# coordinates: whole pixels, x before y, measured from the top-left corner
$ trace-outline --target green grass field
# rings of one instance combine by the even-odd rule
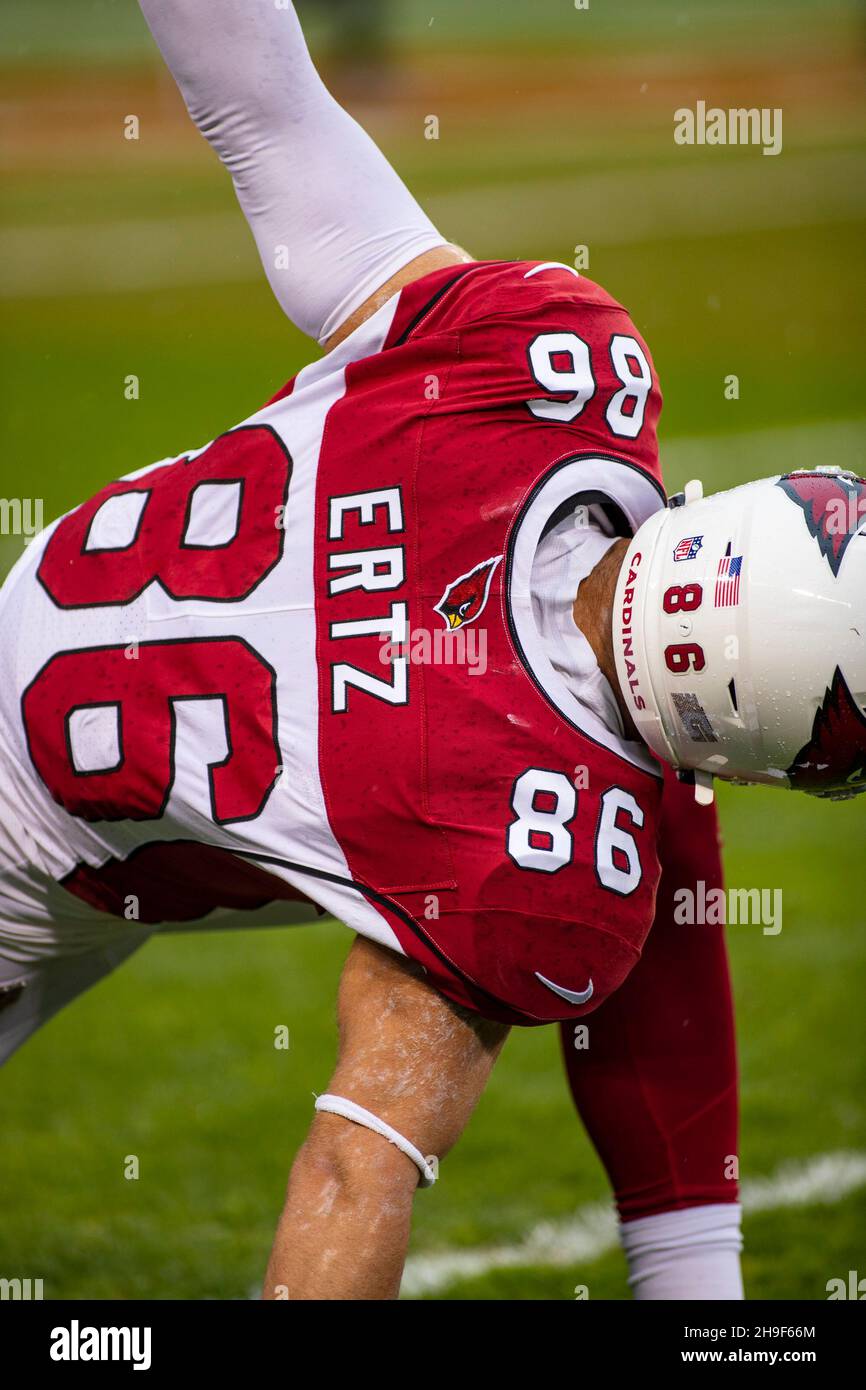
[[[627,305],[654,352],[665,396],[662,438],[670,489],[699,473],[710,490],[796,463],[866,464],[863,332],[866,127],[860,11],[844,5],[789,4],[729,5],[618,5],[616,14],[542,5],[544,22],[527,35],[525,5],[439,5],[431,28],[420,4],[405,7],[383,91],[350,99],[441,225],[480,257],[571,258],[578,243],[590,246],[589,272]],[[312,352],[272,302],[229,188],[159,70],[132,0],[104,3],[4,7],[6,95],[0,249],[3,333],[0,495],[43,497],[46,521],[114,476],[205,441],[257,408]],[[335,925],[158,940],[53,1022],[11,1061],[0,1078],[0,1276],[43,1277],[47,1297],[246,1298],[261,1275],[287,1171],[334,1057],[333,999],[349,933]],[[866,1268],[866,1203],[864,807],[724,788],[720,796],[730,884],[784,889],[784,930],[774,938],[753,927],[730,927],[742,1077],[741,1173],[757,1194],[747,1210],[745,1270],[749,1297],[822,1299],[828,1279]],[[584,1283],[593,1298],[627,1298],[624,1261],[601,1240],[575,1259],[559,1253],[558,1232],[607,1197],[604,1174],[569,1106],[554,1029],[515,1031],[469,1131],[443,1167],[443,1182],[416,1203],[411,1292],[434,1257],[516,1247],[543,1221],[552,1233],[500,1268],[481,1256],[474,1274],[442,1273],[427,1297],[567,1299]],[[784,153],[765,159],[759,149],[681,149],[672,143],[672,111],[695,101],[784,108]],[[797,1175],[830,1154],[832,1178],[797,1187]],[[119,131],[130,110],[141,115],[142,140],[125,143]],[[0,536],[0,569],[20,552],[21,538]],[[423,117],[440,114],[440,141],[423,141]],[[289,1026],[290,1050],[273,1049],[275,1025]],[[140,377],[140,399],[124,399],[126,375]],[[140,1179],[124,1179],[124,1158],[139,1156]],[[739,376],[739,400],[724,398],[727,375]]]

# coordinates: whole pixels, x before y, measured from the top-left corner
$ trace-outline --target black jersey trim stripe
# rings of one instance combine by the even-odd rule
[[[368,886],[329,871],[316,869],[289,861],[277,856],[233,849],[229,853],[257,862],[270,863],[344,887],[353,889],[364,897],[394,913],[409,929],[436,957],[449,973],[469,985],[476,992],[513,1016],[534,1019],[534,1015],[524,1013],[484,988],[452,962],[420,927],[406,910],[385,894]]]
[[[488,991],[451,961],[423,931],[408,912],[385,894],[354,880],[329,871],[317,869],[277,856],[216,844],[213,848],[221,849],[239,858],[256,863],[277,865],[297,874],[305,875],[356,891],[362,896],[394,913],[440,962],[451,976],[462,981],[478,994],[515,1019],[523,1019],[537,1023],[545,1022],[532,1014],[524,1012]],[[154,844],[189,844],[198,845],[203,842],[181,839],[149,841],[136,847],[122,861],[111,855],[99,865],[93,866],[81,860],[58,881],[64,887],[81,868],[98,870],[111,862],[128,862],[142,850]],[[159,924],[153,924],[154,931],[159,931]]]
[[[403,346],[424,318],[451,289],[470,272],[479,267],[473,263],[464,267],[453,276],[442,286],[437,291],[415,316],[391,346],[396,347]]]

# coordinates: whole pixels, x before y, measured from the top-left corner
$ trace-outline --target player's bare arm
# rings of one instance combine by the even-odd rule
[[[377,1132],[327,1110],[318,1114],[294,1163],[263,1289],[264,1298],[318,1299],[396,1298],[408,1243],[413,1198],[426,1180],[419,1159],[433,1175],[460,1136],[485,1085],[509,1030],[449,1003],[424,980],[417,967],[372,942],[358,939],[350,951],[341,980],[338,999],[339,1057],[326,1099],[350,1097],[354,1105],[374,1114],[394,1135],[409,1138],[416,1158]]]

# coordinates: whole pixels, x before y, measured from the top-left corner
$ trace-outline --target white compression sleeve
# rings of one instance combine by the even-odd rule
[[[446,243],[371,139],[332,97],[315,71],[291,0],[278,8],[274,0],[140,0],[144,16],[180,89],[192,118],[231,174],[238,200],[251,228],[271,287],[287,316],[305,332],[323,343],[369,296],[420,253]]]
[[[621,1224],[620,1237],[630,1270],[630,1281],[636,1300],[740,1300],[744,1297],[740,1261],[742,1245],[740,1205],[736,1203],[719,1203],[660,1213]]]

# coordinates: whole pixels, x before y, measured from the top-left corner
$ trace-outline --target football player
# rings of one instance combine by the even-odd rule
[[[339,1061],[290,1176],[263,1292],[267,1298],[385,1298],[398,1293],[414,1197],[462,1132],[512,1024],[562,1023],[571,1089],[616,1190],[634,1289],[641,1298],[740,1297],[734,1048],[727,966],[719,928],[677,929],[672,894],[686,883],[720,883],[711,776],[847,795],[865,787],[864,547],[830,531],[829,508],[863,500],[863,480],[821,472],[765,481],[705,500],[695,485],[666,505],[655,440],[661,397],[649,350],[623,308],[568,265],[476,262],[436,230],[370,140],[330,96],[313,68],[293,8],[225,0],[141,0],[147,19],[196,123],[226,163],[280,305],[325,351],[251,418],[209,443],[117,481],[48,528],[19,561],[0,594],[4,681],[0,704],[0,1057],[158,930],[336,916],[356,933],[339,988]],[[592,1012],[590,1049],[573,1048],[575,1022]]]

